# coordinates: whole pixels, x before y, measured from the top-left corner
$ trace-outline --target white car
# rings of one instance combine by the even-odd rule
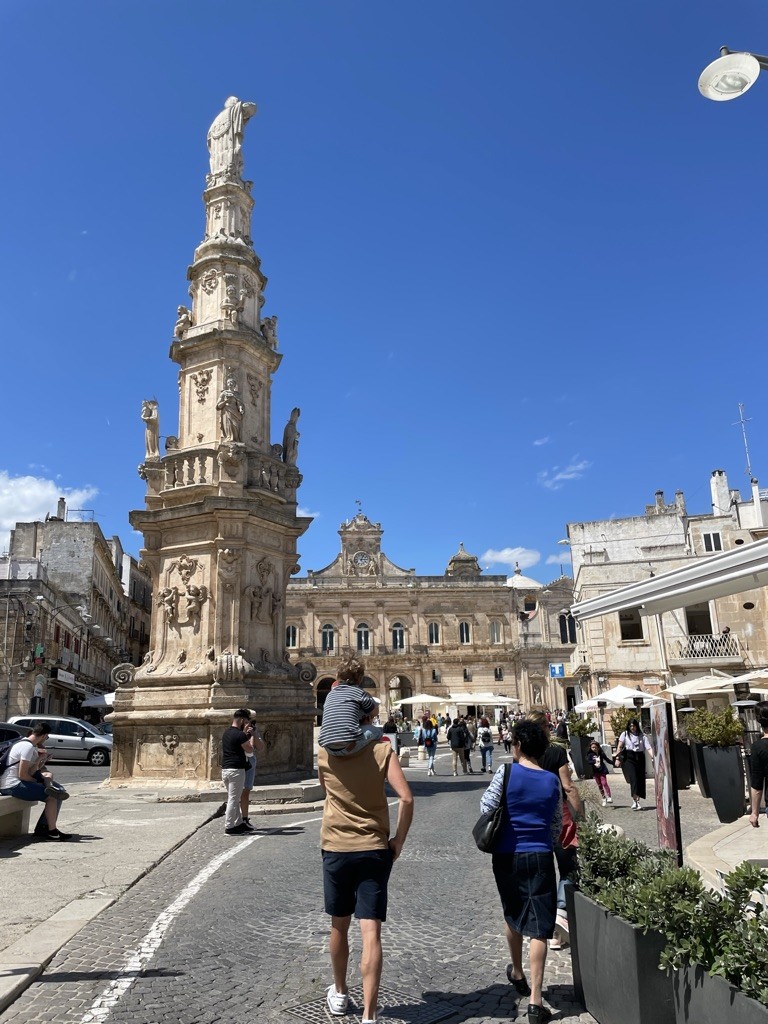
[[[86,761],[92,765],[101,767],[110,764],[113,742],[113,738],[103,733],[99,728],[79,719],[48,715],[11,716],[8,722],[22,729],[30,729],[34,723],[45,722],[49,724],[51,731],[45,746],[51,760],[62,761]]]

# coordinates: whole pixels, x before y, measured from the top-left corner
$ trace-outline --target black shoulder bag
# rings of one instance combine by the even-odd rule
[[[506,803],[506,796],[511,766],[508,762],[504,767],[502,794],[499,805],[494,811],[482,813],[472,830],[472,834],[479,851],[487,853],[493,853],[501,831]]]

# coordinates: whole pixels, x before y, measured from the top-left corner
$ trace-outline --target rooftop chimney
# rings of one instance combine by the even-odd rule
[[[64,521],[66,517],[66,501],[64,497],[59,497],[57,505],[57,511],[56,515],[57,519]]]

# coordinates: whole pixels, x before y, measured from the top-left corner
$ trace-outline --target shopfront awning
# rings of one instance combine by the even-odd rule
[[[490,692],[482,692],[470,693],[464,692],[462,693],[451,693],[450,698],[447,703],[464,706],[467,705],[498,706],[498,707],[516,705],[520,703],[517,699],[494,694]]]
[[[574,618],[578,621],[635,608],[643,615],[656,614],[721,597],[739,593],[768,585],[768,538],[708,557],[692,559],[682,567],[574,604],[571,609]]]

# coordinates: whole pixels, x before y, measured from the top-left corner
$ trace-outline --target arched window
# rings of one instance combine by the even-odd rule
[[[368,625],[365,623],[359,623],[356,630],[357,642],[357,648],[358,652],[367,652],[370,648],[370,631]]]
[[[502,641],[502,634],[501,623],[497,621],[491,621],[489,624],[489,642],[492,644],[500,644]]]
[[[286,632],[285,645],[287,649],[292,649],[297,647],[297,627],[294,625],[288,625],[286,628]]]
[[[535,611],[537,606],[536,598],[531,595],[525,595],[523,603],[523,607],[524,611],[529,612]]]
[[[461,621],[459,624],[459,640],[460,644],[466,645],[471,643],[471,628],[469,622],[465,621]]]
[[[335,649],[335,630],[332,624],[324,624],[321,629],[321,641],[322,651],[325,653],[332,653]]]
[[[561,643],[576,643],[576,630],[575,621],[572,615],[568,612],[561,612],[558,619],[560,637]]]
[[[395,622],[392,627],[392,646],[393,650],[404,650],[405,646],[405,631],[403,625],[399,622]]]
[[[436,645],[440,643],[440,626],[438,622],[430,622],[428,625],[428,643],[431,645]]]

